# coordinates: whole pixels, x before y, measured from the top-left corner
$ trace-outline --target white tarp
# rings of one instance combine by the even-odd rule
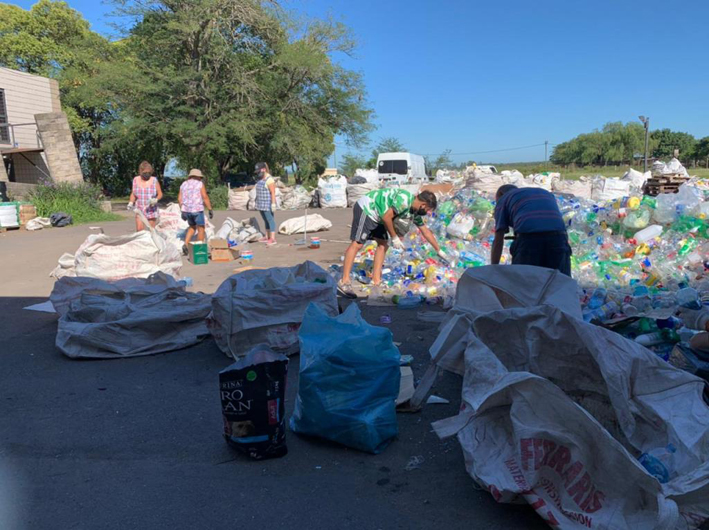
[[[226,219],[219,230],[215,234],[215,238],[231,240],[239,244],[247,242],[253,242],[265,237],[260,231],[260,228],[257,219],[253,217],[247,220],[239,221],[229,218]]]
[[[433,424],[440,437],[457,435],[462,447],[468,473],[500,502],[527,502],[554,528],[569,529],[592,528],[615,529],[653,528],[694,529],[709,515],[709,409],[702,399],[704,381],[674,368],[643,347],[615,333],[582,321],[575,281],[555,271],[526,266],[493,266],[467,270],[459,283],[454,307],[449,313],[430,352],[438,366],[464,375],[462,411],[456,416]],[[639,454],[663,447],[670,442],[677,448],[672,479],[663,486],[636,461]]]
[[[667,163],[660,161],[655,161],[652,166],[652,176],[658,177],[677,174],[686,177],[690,177],[686,169],[677,158],[673,158]]]
[[[229,189],[228,196],[228,210],[246,211],[248,206],[249,198],[249,190],[242,188],[236,188],[232,189]]]
[[[25,225],[25,229],[30,231],[41,230],[41,229],[51,227],[51,222],[49,218],[35,217],[27,222]]]
[[[570,194],[580,198],[590,199],[592,194],[592,181],[585,177],[582,177],[577,180],[560,180],[552,182],[552,191],[556,193],[566,194]]]
[[[367,182],[369,183],[357,184],[347,184],[347,207],[353,207],[356,202],[363,196],[370,192],[375,190],[379,188],[379,182],[373,182],[373,183]]]
[[[369,183],[374,183],[379,184],[379,174],[377,169],[356,169],[354,176],[357,177],[361,177],[365,179]]]
[[[120,236],[111,236],[104,234],[90,234],[73,255],[66,253],[60,257],[58,266],[49,275],[58,279],[65,276],[98,278],[111,281],[126,278],[145,278],[157,272],[163,272],[177,277],[182,266],[182,256],[178,240],[151,229]]]
[[[599,175],[592,178],[592,191],[591,198],[596,201],[609,201],[628,196],[631,190],[631,183],[630,181],[617,178],[608,178]]]
[[[321,208],[347,208],[347,177],[340,175],[336,176],[319,178],[318,182],[319,200]]]
[[[277,351],[290,354],[298,351],[298,330],[309,302],[319,303],[329,316],[336,316],[338,312],[335,282],[327,272],[313,262],[307,261],[294,267],[281,267],[262,270],[248,270],[232,276],[223,282],[214,294],[212,300],[212,313],[208,321],[209,328],[219,348],[228,356],[236,358],[245,354],[252,346],[264,342]]]
[[[112,283],[93,278],[62,278],[56,282],[50,298],[56,312],[60,315],[56,339],[56,347],[70,358],[100,358],[104,359],[140,356],[173,351],[194,345],[210,335],[205,321],[211,309],[211,296],[200,293],[186,293],[184,285],[168,275],[158,273],[146,279],[127,279]]]
[[[702,399],[705,381],[673,367],[640,345],[613,332],[584,322],[548,305],[497,311],[474,319],[466,349],[462,407],[459,416],[433,424],[439,436],[457,435],[463,449],[468,473],[500,502],[528,502],[553,528],[568,529],[595,528],[627,530],[641,528],[694,529],[709,516],[709,409]],[[639,455],[670,445],[676,446],[669,483],[661,484],[638,463]]]
[[[332,226],[332,222],[318,214],[309,213],[306,215],[297,217],[286,220],[281,223],[278,230],[279,234],[289,235],[307,232],[309,233],[329,230]]]
[[[281,208],[284,210],[302,210],[309,207],[312,200],[312,194],[309,192],[301,185],[297,185],[293,187],[284,189],[281,202]]]
[[[628,168],[630,169],[623,175],[622,180],[629,181],[632,187],[641,192],[646,182],[651,176],[651,172],[649,171],[643,173],[632,168]]]

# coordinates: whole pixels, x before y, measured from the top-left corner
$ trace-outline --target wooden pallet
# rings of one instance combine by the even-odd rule
[[[680,186],[689,180],[689,178],[676,174],[671,175],[665,175],[648,179],[644,188],[644,193],[647,195],[656,196],[662,193],[677,193]]]

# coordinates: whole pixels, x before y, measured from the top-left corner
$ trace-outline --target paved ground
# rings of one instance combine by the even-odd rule
[[[400,437],[377,457],[288,433],[289,455],[279,460],[252,462],[230,450],[222,438],[216,373],[230,363],[211,340],[183,351],[145,358],[104,361],[74,361],[55,350],[56,316],[21,310],[27,305],[46,300],[54,283],[47,275],[63,252],[73,252],[90,231],[87,225],[32,233],[21,231],[0,234],[0,329],[2,340],[0,359],[0,529],[263,528],[401,528],[494,529],[547,528],[529,508],[496,504],[489,494],[477,490],[465,470],[457,440],[441,441],[431,432],[430,422],[456,414],[461,382],[452,375],[443,376],[434,392],[451,400],[451,405],[432,405],[417,415],[399,414]],[[336,226],[320,236],[325,240],[319,252],[288,245],[299,237],[284,238],[276,248],[254,247],[254,266],[286,265],[311,259],[325,266],[338,261],[350,230],[351,210],[319,211]],[[427,364],[427,350],[436,335],[436,324],[417,321],[416,313],[360,305],[368,322],[377,323],[384,312],[392,314],[391,330],[403,354],[415,355],[414,374],[421,376]],[[186,262],[183,273],[194,278],[194,289],[211,292],[240,265],[236,263],[194,266]],[[290,413],[297,388],[297,356],[291,360],[287,406]],[[132,220],[101,224],[109,235],[130,231]],[[425,458],[419,470],[404,470],[413,455]],[[215,224],[220,225],[227,212],[217,212]],[[278,211],[278,222],[295,214]]]

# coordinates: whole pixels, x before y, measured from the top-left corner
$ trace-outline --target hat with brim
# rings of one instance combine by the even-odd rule
[[[198,169],[191,169],[188,175],[188,177],[194,177],[203,178],[204,176],[200,170]]]

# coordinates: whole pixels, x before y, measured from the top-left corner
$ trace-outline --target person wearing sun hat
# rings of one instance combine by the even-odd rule
[[[187,255],[188,249],[188,245],[192,238],[196,229],[199,242],[204,242],[205,238],[205,224],[204,209],[206,204],[208,210],[210,219],[214,218],[211,203],[205,188],[203,181],[204,176],[199,169],[191,169],[188,175],[188,179],[182,183],[178,196],[178,200],[182,214],[182,219],[188,222],[188,227],[183,248],[183,253]]]

